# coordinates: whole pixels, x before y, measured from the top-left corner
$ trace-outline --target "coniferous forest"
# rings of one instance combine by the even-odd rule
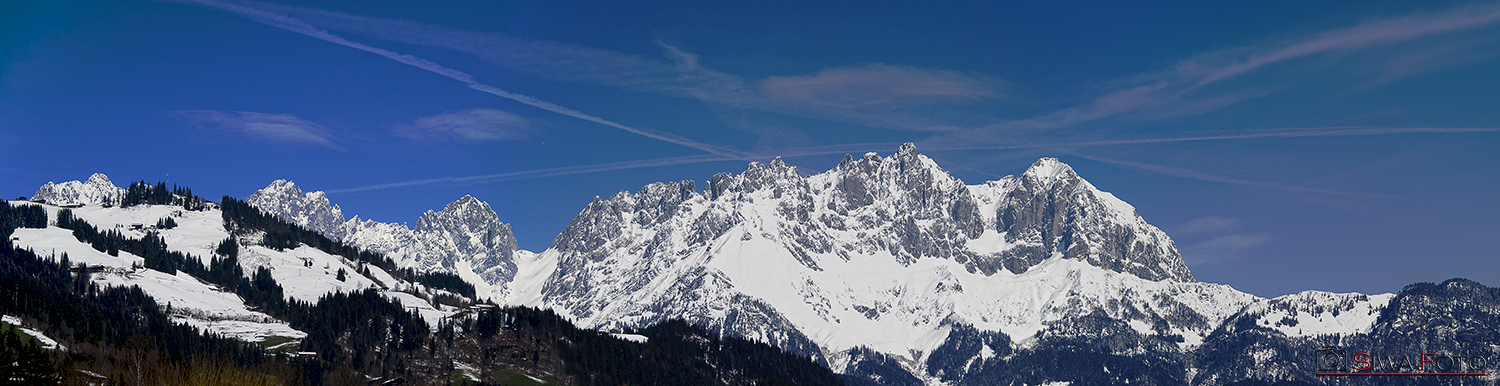
[[[41,205],[0,203],[0,313],[15,317],[59,343],[60,348],[46,350],[8,324],[0,325],[0,362],[0,380],[32,384],[209,385],[362,385],[372,379],[400,379],[411,384],[533,384],[574,384],[583,385],[840,384],[835,374],[818,364],[765,344],[714,335],[679,320],[634,331],[649,338],[645,343],[631,343],[597,331],[579,329],[549,310],[479,306],[434,325],[376,290],[327,294],[312,304],[287,298],[267,267],[242,266],[243,235],[255,233],[264,247],[286,249],[304,245],[383,269],[400,279],[457,294],[433,301],[460,307],[474,305],[475,287],[453,274],[402,269],[386,256],[342,244],[264,213],[233,197],[220,201],[224,223],[233,236],[218,243],[208,259],[171,250],[155,230],[133,239],[114,229],[101,230],[62,207],[52,220]],[[45,256],[10,243],[15,229],[50,227],[69,229],[77,240],[107,254],[129,253],[144,258],[141,268],[174,274],[181,272],[234,293],[247,303],[307,334],[297,350],[317,354],[293,356],[258,345],[204,333],[173,320],[158,302],[136,287],[104,287],[92,280],[93,270],[70,263],[67,254]],[[209,207],[185,188],[132,183],[120,205],[178,205],[189,211]],[[485,376],[478,380],[455,376],[458,365],[476,368]],[[368,268],[342,272],[346,275],[368,275]],[[157,223],[157,229],[169,229],[167,218]]]

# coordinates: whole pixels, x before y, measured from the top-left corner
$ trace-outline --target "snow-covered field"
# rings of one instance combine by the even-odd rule
[[[249,310],[238,296],[183,272],[172,275],[153,270],[135,267],[144,259],[123,251],[113,257],[73,238],[71,230],[50,226],[44,229],[18,228],[13,236],[15,244],[53,258],[59,258],[66,254],[71,264],[82,264],[104,268],[93,277],[102,286],[138,286],[166,309],[175,320],[214,333],[251,342],[261,342],[271,337],[302,339],[307,334],[261,312]],[[288,298],[312,303],[327,294],[374,289],[421,315],[428,324],[435,327],[441,319],[458,312],[454,307],[434,307],[431,303],[407,292],[447,293],[410,283],[400,283],[389,273],[373,265],[364,265],[370,276],[361,275],[358,263],[304,245],[280,251],[256,245],[240,247],[240,263],[247,275],[262,267],[267,267]],[[229,237],[218,210],[186,211],[174,206],[144,205],[125,208],[105,208],[94,204],[72,209],[75,216],[103,230],[114,229],[129,238],[144,237],[148,231],[158,232],[171,250],[196,256],[207,265],[216,245]],[[179,224],[175,229],[135,229],[137,224],[145,228],[165,217],[171,217]],[[54,223],[60,207],[43,205]],[[12,201],[11,205],[37,205],[24,201]],[[337,278],[340,269],[345,270],[344,281]]]
[[[13,237],[16,245],[50,258],[61,258],[65,252],[71,263],[105,267],[104,271],[93,275],[94,282],[108,286],[138,286],[167,310],[174,320],[191,325],[205,331],[251,342],[259,342],[274,336],[300,339],[307,335],[263,313],[249,310],[236,294],[218,291],[214,286],[183,272],[172,275],[153,270],[131,268],[144,259],[123,251],[117,256],[111,256],[77,240],[69,230],[53,226],[43,229],[17,229]],[[171,250],[183,252],[207,260],[214,244],[228,237],[218,211],[198,212],[182,211],[180,207],[147,205],[128,208],[105,208],[97,206],[86,206],[73,209],[74,215],[102,229],[120,229],[126,237],[143,237],[145,232],[129,230],[132,224],[153,224],[164,216],[174,216],[180,227],[160,231]],[[60,208],[44,205],[53,221]],[[23,201],[11,201],[12,205],[29,204]]]

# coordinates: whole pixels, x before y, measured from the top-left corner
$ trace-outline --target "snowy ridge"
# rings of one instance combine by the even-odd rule
[[[509,285],[518,270],[515,260],[519,250],[509,225],[501,222],[488,204],[467,195],[448,205],[441,211],[428,211],[419,218],[414,229],[403,224],[383,223],[356,217],[345,220],[339,207],[331,203],[322,191],[305,193],[290,181],[278,180],[249,196],[247,203],[282,219],[320,233],[332,239],[384,254],[403,267],[411,267],[423,271],[449,272],[459,275],[474,284],[482,297],[501,301],[510,295]]]
[[[1053,324],[1099,312],[1128,322],[1143,335],[1180,336],[1182,349],[1192,348],[1223,321],[1259,298],[1219,284],[1195,283],[1168,235],[1143,220],[1130,205],[1090,185],[1057,159],[1042,159],[1020,176],[968,186],[907,144],[891,156],[846,157],[835,169],[808,177],[778,158],[767,164],[751,163],[741,175],[716,174],[700,192],[693,181],[657,184],[593,200],[542,255],[557,262],[541,287],[517,291],[513,303],[548,306],[585,328],[646,325],[670,318],[682,318],[723,333],[760,340],[825,361],[836,370],[843,369],[851,349],[863,346],[892,357],[912,374],[921,374],[925,356],[944,341],[954,323],[1007,334],[1022,347]]]
[[[50,182],[40,187],[32,196],[32,200],[43,200],[47,203],[60,206],[73,205],[112,205],[119,202],[125,193],[125,189],[115,186],[106,175],[97,172],[83,182],[75,180],[57,184]]]
[[[336,241],[341,240],[345,237],[347,227],[341,209],[328,200],[325,193],[320,191],[304,193],[292,182],[287,180],[275,180],[267,187],[247,197],[246,202],[268,213],[275,213],[282,219],[322,234]]]
[[[1387,294],[1368,295],[1356,293],[1334,293],[1322,291],[1305,291],[1298,293],[1286,295],[1260,302],[1244,309],[1243,314],[1256,316],[1256,325],[1274,329],[1289,337],[1303,337],[1327,334],[1367,333],[1376,319],[1395,295]]]

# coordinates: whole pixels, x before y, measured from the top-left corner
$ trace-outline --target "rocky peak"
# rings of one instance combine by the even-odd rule
[[[710,206],[695,210],[693,182],[650,184],[634,194],[627,192],[590,204],[554,242],[554,248],[579,252],[608,253],[597,249],[631,233],[659,233],[688,232],[687,241],[698,243],[713,239],[742,219],[762,217],[774,212],[776,218],[750,222],[768,228],[751,231],[755,234],[782,235],[784,245],[811,267],[819,254],[885,250],[904,265],[925,257],[955,259],[988,276],[1004,269],[1018,274],[1057,255],[1150,280],[1194,281],[1169,237],[1140,218],[1132,207],[1107,192],[1099,191],[1056,158],[1041,158],[1021,175],[969,187],[907,143],[887,158],[871,152],[858,158],[848,155],[832,171],[804,177],[779,158],[765,164],[751,162],[742,174],[719,173],[709,181],[702,195]],[[1004,244],[976,247],[969,241],[978,239],[989,230],[1003,236]],[[775,210],[750,213],[748,204]],[[684,213],[700,218],[672,220]],[[663,229],[685,224],[693,229]]]
[[[50,182],[42,186],[33,194],[32,199],[41,200],[54,205],[73,205],[77,204],[90,205],[103,205],[117,203],[124,194],[124,189],[115,186],[107,176],[101,173],[94,173],[84,183],[76,180],[58,184]]]
[[[344,221],[339,207],[331,204],[322,191],[305,193],[290,181],[278,180],[248,197],[247,202],[261,210],[348,244],[382,253],[395,260],[403,267],[413,267],[421,271],[461,272],[468,268],[485,282],[474,284],[488,290],[484,295],[493,299],[503,299],[509,291],[507,285],[515,275],[516,265],[513,259],[519,249],[510,225],[503,223],[489,204],[467,194],[438,211],[429,210],[419,218],[413,229],[404,224],[375,222],[357,217]]]
[[[88,178],[84,184],[90,186],[101,188],[117,188],[105,174],[101,173],[94,173]]]
[[[1070,166],[1062,162],[1056,158],[1048,157],[1040,159],[1032,164],[1022,176],[1035,180],[1048,182],[1060,180],[1064,179],[1077,178],[1078,176]]]
[[[1002,196],[990,199],[999,204],[995,214],[996,229],[1006,234],[1006,241],[1019,246],[1024,253],[1013,253],[1004,259],[1006,268],[1020,273],[1056,252],[1066,258],[1085,261],[1093,265],[1119,272],[1126,272],[1148,280],[1170,280],[1190,282],[1194,280],[1171,239],[1163,232],[1140,217],[1133,207],[1109,193],[1101,191],[1076,174],[1071,167],[1054,158],[1042,158],[1036,162],[1012,184],[999,184],[1011,187]]]
[[[467,195],[447,205],[440,212],[428,211],[418,221],[415,227],[415,234],[432,248],[450,252],[448,256],[436,256],[437,264],[450,269],[457,260],[470,260],[473,267],[498,268],[507,281],[514,272],[513,254],[519,249],[509,224],[502,223],[490,205],[471,196]]]
[[[301,226],[320,233],[335,240],[342,240],[348,233],[341,209],[329,201],[325,193],[321,191],[305,193],[292,181],[284,180],[277,180],[246,198],[246,202],[260,209]]]

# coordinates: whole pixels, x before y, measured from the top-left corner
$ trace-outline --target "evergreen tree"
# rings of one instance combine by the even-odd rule
[[[33,339],[23,342],[19,337],[20,332],[8,327],[0,331],[4,336],[0,341],[0,383],[20,385],[57,384],[62,380],[59,368],[53,360],[51,354],[40,347],[37,341]]]

